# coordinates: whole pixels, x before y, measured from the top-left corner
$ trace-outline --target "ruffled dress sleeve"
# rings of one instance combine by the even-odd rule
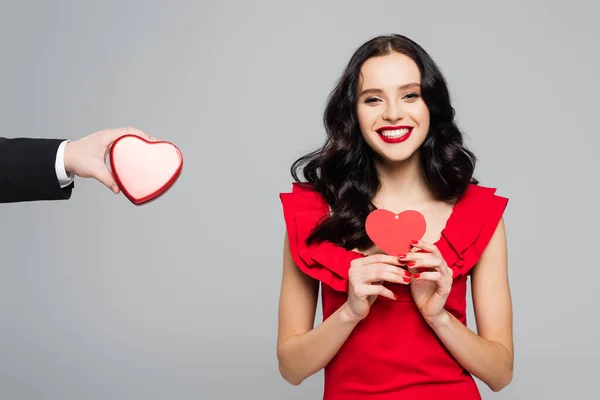
[[[352,260],[366,256],[358,252],[347,250],[330,242],[324,242],[307,245],[306,240],[312,231],[323,218],[329,215],[329,206],[323,197],[317,192],[312,190],[307,185],[294,182],[292,186],[292,192],[279,193],[283,208],[283,213],[292,257],[299,269],[309,276],[338,291],[347,292],[348,288],[348,271]]]
[[[501,220],[508,203],[508,198],[497,195],[495,189],[471,184],[465,194],[456,204],[451,217],[442,233],[443,241],[438,245],[448,265],[453,271],[455,277],[468,274],[477,263],[489,243]]]

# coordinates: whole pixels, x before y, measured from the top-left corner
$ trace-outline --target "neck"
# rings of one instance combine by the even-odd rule
[[[435,196],[429,187],[423,170],[421,166],[419,154],[417,153],[407,160],[395,163],[376,162],[376,166],[381,184],[380,188],[375,196],[374,203],[379,207],[384,203],[392,205],[409,204],[416,204],[428,201],[434,200]]]

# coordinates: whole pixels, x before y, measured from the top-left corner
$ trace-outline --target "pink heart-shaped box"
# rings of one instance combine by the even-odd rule
[[[183,157],[181,151],[172,143],[159,140],[152,142],[135,135],[124,135],[117,139],[111,146],[109,156],[112,174],[117,184],[125,196],[135,205],[141,205],[149,202],[159,197],[169,190],[180,176],[183,165]]]

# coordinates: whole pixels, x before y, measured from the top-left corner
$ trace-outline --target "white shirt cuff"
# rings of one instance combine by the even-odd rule
[[[67,174],[65,170],[64,161],[64,155],[65,147],[69,140],[64,140],[59,146],[57,152],[55,165],[56,175],[61,188],[63,188],[69,185],[73,182],[74,178],[74,174]]]

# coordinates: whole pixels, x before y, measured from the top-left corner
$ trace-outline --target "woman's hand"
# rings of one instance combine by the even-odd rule
[[[407,264],[408,269],[413,275],[411,286],[412,297],[425,320],[431,323],[444,316],[444,307],[452,286],[453,278],[453,273],[445,261],[438,248],[433,244],[422,241],[412,241],[414,247],[420,249],[418,252],[410,252],[404,255],[399,256],[400,261]],[[419,272],[424,270],[427,272]]]
[[[400,266],[401,262],[397,257],[383,254],[376,254],[353,260],[350,265],[349,274],[348,301],[344,304],[345,308],[343,315],[349,320],[357,322],[363,319],[368,315],[371,306],[375,300],[380,295],[395,300],[397,297],[391,290],[383,286],[383,282],[388,282],[400,284],[410,284],[410,274]]]

